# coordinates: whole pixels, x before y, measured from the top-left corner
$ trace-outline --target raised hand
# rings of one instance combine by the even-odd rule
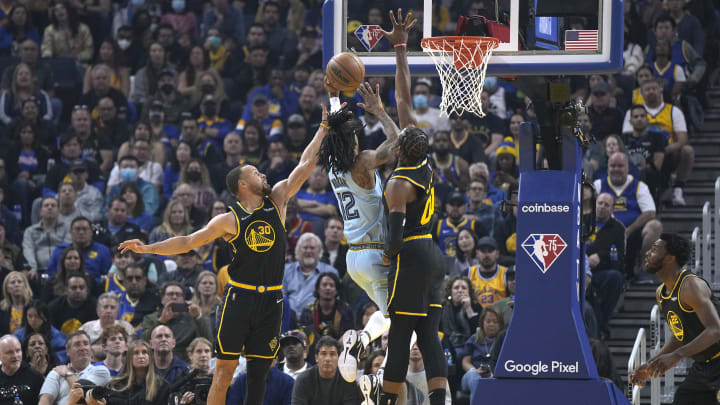
[[[380,95],[380,91],[379,84],[375,85],[377,86],[374,92],[372,88],[368,82],[364,82],[358,89],[358,93],[359,92],[364,102],[356,104],[362,108],[366,111],[376,116],[380,115],[383,111],[382,101]]]
[[[412,11],[409,11],[405,19],[402,16],[402,9],[398,9],[398,17],[396,18],[392,10],[388,13],[394,29],[390,32],[382,30],[383,35],[387,38],[392,45],[407,43],[409,31],[414,27],[418,20],[413,15]]]
[[[149,253],[147,246],[141,240],[137,239],[131,239],[133,240],[128,240],[121,243],[118,248],[123,253],[130,251],[141,254],[144,253]]]

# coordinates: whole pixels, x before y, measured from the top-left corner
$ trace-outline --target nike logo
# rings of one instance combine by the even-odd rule
[[[672,301],[677,301],[677,297],[673,297],[669,299]]]
[[[241,216],[240,221],[243,221],[249,218],[251,216],[249,215],[243,217],[242,218]]]
[[[264,208],[263,211],[267,212],[275,210],[274,209],[274,207],[270,207],[272,208]]]
[[[280,303],[284,301],[283,300],[282,297],[280,300],[279,298],[276,302],[276,303]]]

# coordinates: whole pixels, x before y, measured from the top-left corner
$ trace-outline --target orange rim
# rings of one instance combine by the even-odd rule
[[[464,36],[440,36],[436,37],[423,38],[420,43],[423,48],[441,52],[453,53],[455,64],[458,68],[462,67],[467,68],[476,68],[481,66],[483,56],[491,49],[496,49],[500,41],[498,38],[492,37]],[[470,66],[462,66],[460,59],[467,61],[471,61]],[[478,48],[480,52],[477,52]]]

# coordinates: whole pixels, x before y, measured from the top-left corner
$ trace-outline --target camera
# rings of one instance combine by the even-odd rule
[[[195,404],[200,405],[205,405],[207,401],[207,397],[209,393],[212,382],[212,378],[201,378],[196,380],[196,383],[193,392],[195,396]]]
[[[86,404],[85,400],[85,396],[89,393],[92,398],[98,401],[103,400],[103,399],[107,401],[110,393],[109,389],[102,386],[98,386],[93,384],[89,382],[85,382],[80,384],[83,391],[83,397],[78,402],[78,404]]]

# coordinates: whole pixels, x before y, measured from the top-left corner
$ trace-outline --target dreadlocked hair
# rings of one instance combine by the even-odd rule
[[[418,164],[424,160],[428,154],[429,146],[427,135],[421,130],[415,127],[409,127],[402,131],[399,137],[399,146],[405,161],[402,163],[413,165]]]
[[[354,118],[351,112],[346,107],[340,110],[329,114],[328,119],[329,132],[322,142],[318,155],[320,165],[326,171],[334,170],[338,172],[346,172],[351,170],[355,160],[356,135],[360,134],[363,127],[362,123],[358,119]]]

